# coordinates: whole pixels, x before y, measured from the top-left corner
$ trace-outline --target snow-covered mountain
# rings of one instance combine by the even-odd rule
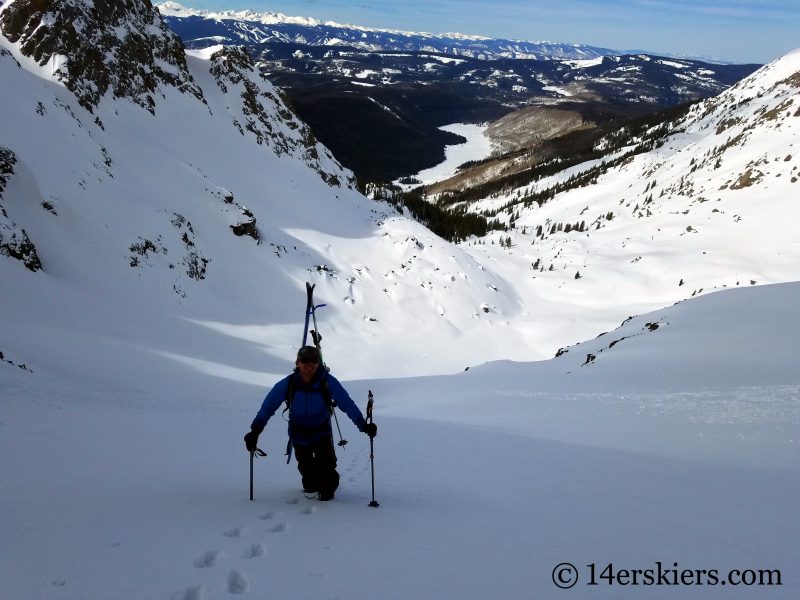
[[[442,160],[445,145],[454,141],[436,128],[462,122],[476,123],[494,120],[514,110],[545,104],[579,112],[585,120],[607,122],[715,95],[754,71],[759,65],[712,64],[708,61],[668,58],[641,53],[624,53],[578,45],[512,41],[456,35],[417,34],[339,25],[267,13],[238,12],[208,13],[169,3],[158,5],[166,24],[180,36],[187,48],[245,45],[259,68],[287,94],[298,113],[336,157],[363,181],[387,182],[434,166]]]
[[[778,229],[764,238],[767,225],[789,220],[796,158],[788,157],[797,129],[792,110],[772,110],[793,100],[794,86],[769,81],[775,72],[791,74],[796,54],[769,67],[719,99],[696,108],[684,131],[657,150],[641,154],[599,178],[599,182],[526,211],[521,203],[505,209],[505,216],[518,212],[511,250],[485,239],[455,247],[383,204],[366,199],[348,185],[350,177],[292,113],[240,49],[179,54],[180,43],[146,4],[107,14],[77,0],[55,1],[45,13],[26,0],[3,6],[2,23],[2,211],[4,357],[31,370],[71,376],[85,368],[87,353],[95,367],[87,376],[103,382],[147,386],[126,364],[143,364],[184,384],[194,372],[216,373],[221,390],[231,379],[262,383],[286,369],[299,342],[304,280],[316,284],[329,359],[343,377],[451,372],[494,358],[548,358],[559,348],[612,328],[625,317],[716,288],[796,279],[792,230]],[[549,233],[551,226],[585,220],[591,232]],[[472,207],[490,211],[518,197],[516,191]],[[131,61],[132,47],[152,57],[153,64]],[[547,187],[543,179],[518,193]],[[547,235],[536,236],[537,225],[547,226]],[[92,314],[90,327],[80,316]]]
[[[196,371],[217,372],[221,390],[231,378],[263,383],[287,368],[301,335],[296,324],[304,309],[304,281],[317,283],[317,298],[328,305],[322,318],[331,360],[342,375],[403,374],[463,369],[465,357],[442,352],[457,340],[472,345],[475,353],[466,365],[487,357],[477,340],[506,323],[498,314],[516,312],[515,293],[497,296],[504,283],[461,249],[450,245],[386,205],[370,201],[349,186],[350,177],[287,108],[277,90],[257,72],[244,52],[234,49],[183,57],[179,40],[161,25],[160,16],[144,2],[132,3],[133,9],[105,12],[80,0],[53,1],[45,12],[29,0],[17,0],[2,7],[2,114],[2,260],[3,352],[6,359],[38,373],[86,374],[87,356],[91,356],[89,377],[112,384],[148,386],[144,379],[124,365],[145,363],[185,384]],[[133,48],[152,58],[152,64],[129,60]],[[417,331],[413,348],[393,341]]]
[[[437,187],[437,196],[455,207],[499,218],[513,226],[511,233],[499,232],[470,250],[507,279],[513,277],[522,296],[555,303],[554,310],[564,309],[558,324],[596,310],[612,299],[653,308],[716,289],[798,280],[800,255],[796,230],[785,225],[797,219],[796,197],[800,188],[800,85],[800,52],[794,52],[766,66],[717,97],[694,105],[684,116],[633,133],[622,129],[597,141],[594,150],[606,150],[599,157],[574,164],[551,158],[531,166],[523,155],[477,167],[483,171],[471,178],[479,184],[471,192],[469,175],[461,174]],[[512,167],[516,160],[526,166],[515,173]],[[480,195],[490,185],[494,191]]]
[[[776,61],[715,100],[698,105],[669,130],[650,131],[624,148],[607,138],[608,163],[602,172],[585,163],[519,190],[519,198],[586,171],[585,186],[501,210],[517,227],[487,239],[450,245],[386,205],[368,200],[349,186],[350,175],[317,143],[241,49],[183,53],[146,0],[114,4],[79,0],[13,0],[0,11],[0,439],[1,589],[9,598],[79,600],[204,600],[227,597],[386,599],[608,597],[640,593],[673,598],[797,597],[798,529],[800,386],[793,353],[800,330],[800,289],[797,280],[796,212],[799,52]],[[332,503],[303,498],[295,468],[284,461],[285,423],[275,417],[259,439],[268,456],[255,462],[254,502],[247,499],[247,456],[241,439],[269,385],[288,370],[300,337],[307,281],[314,282],[325,355],[337,376],[376,378],[345,383],[360,407],[373,389],[378,433],[371,463],[369,440],[340,418],[348,445],[337,450],[343,482]],[[547,218],[552,225],[583,219],[592,227],[535,235]],[[568,561],[577,566],[578,582],[571,591],[557,590]],[[489,210],[518,196],[480,200]],[[388,378],[459,370],[451,376]],[[372,482],[381,507],[367,508]]]
[[[294,17],[272,12],[258,13],[250,10],[217,12],[187,8],[176,2],[169,1],[155,5],[168,23],[183,38],[188,47],[205,47],[218,44],[237,45],[263,44],[272,42],[298,44],[310,46],[344,46],[369,51],[412,51],[435,52],[480,59],[514,58],[519,59],[590,59],[620,53],[614,50],[581,44],[511,40],[455,33],[438,34],[381,29],[327,22],[305,17]]]

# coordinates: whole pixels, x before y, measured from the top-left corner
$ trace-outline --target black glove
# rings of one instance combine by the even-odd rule
[[[257,448],[257,443],[261,430],[252,429],[251,431],[245,434],[244,438],[246,449],[250,452],[254,452]]]
[[[367,423],[364,428],[364,433],[366,433],[370,438],[374,438],[376,436],[377,432],[377,428],[376,424],[372,423]]]

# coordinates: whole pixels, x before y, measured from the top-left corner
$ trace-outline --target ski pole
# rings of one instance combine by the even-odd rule
[[[371,469],[372,491],[372,499],[368,506],[371,507],[378,507],[379,503],[375,499],[375,488],[374,465],[374,443],[373,437],[370,437],[370,457]],[[373,409],[373,395],[370,389],[368,392],[367,417],[367,423],[373,423],[372,411]]]
[[[337,405],[335,401],[336,400],[332,400],[331,412],[332,412],[340,440],[337,445],[343,448],[348,442],[347,440],[343,439],[335,409]]]
[[[253,492],[253,470],[254,458],[257,452],[259,456],[265,457],[268,454],[257,448],[253,451],[249,451],[250,459],[250,478],[249,493],[250,501],[254,501]]]
[[[340,440],[337,444],[338,446],[343,447],[349,442],[343,438],[339,425],[337,416],[334,408],[332,408],[334,419],[337,429]],[[334,406],[335,408],[335,403]]]

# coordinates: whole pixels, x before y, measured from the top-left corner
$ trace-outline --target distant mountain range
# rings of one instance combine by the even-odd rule
[[[501,39],[455,33],[436,34],[371,28],[327,22],[305,17],[291,17],[274,12],[233,11],[213,12],[187,8],[175,2],[166,2],[156,5],[170,27],[180,35],[188,47],[200,48],[218,44],[238,44],[245,45],[275,43],[314,46],[346,46],[364,51],[433,52],[486,60],[505,58],[520,59],[565,59],[580,60],[620,54],[619,51],[586,45]]]
[[[613,50],[577,44],[526,42],[451,34],[410,33],[336,24],[272,13],[195,11],[172,2],[158,5],[166,24],[179,35],[188,48],[199,49],[230,45],[245,45],[262,71],[287,94],[296,111],[337,158],[362,180],[388,181],[420,171],[443,160],[445,145],[459,142],[458,137],[437,128],[451,123],[492,121],[521,108],[543,104],[579,112],[586,121],[601,124],[611,120],[640,115],[717,94],[755,70],[760,65],[726,65],[640,54],[630,55]]]

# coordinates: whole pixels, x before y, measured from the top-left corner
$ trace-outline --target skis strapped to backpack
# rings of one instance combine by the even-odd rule
[[[313,298],[314,285],[306,282],[307,302],[302,345],[307,346],[308,336],[310,332],[314,344],[320,355],[320,366],[327,370],[322,354],[321,343],[322,336],[318,332],[316,320],[316,309],[325,306],[325,304],[315,305]],[[340,439],[339,446],[344,446],[348,443],[342,437],[335,411],[336,404],[327,386],[327,377],[323,377],[320,381],[320,391],[331,415],[335,420]],[[290,377],[285,400],[286,404],[283,413],[289,412],[291,417],[291,404],[296,390],[294,377]],[[287,464],[291,461],[292,447],[291,437],[287,444],[286,457],[287,455]],[[314,329],[309,331],[310,319],[313,323]]]
[[[313,296],[313,291],[316,285],[306,282],[307,302],[305,317],[304,331],[302,341],[302,346],[307,346],[308,334],[311,333],[312,338],[314,345],[320,353],[320,357],[323,363],[321,349],[321,340],[322,336],[317,332],[316,317],[316,309],[326,306],[326,304],[314,305]],[[309,331],[309,319],[313,319],[314,329]]]

